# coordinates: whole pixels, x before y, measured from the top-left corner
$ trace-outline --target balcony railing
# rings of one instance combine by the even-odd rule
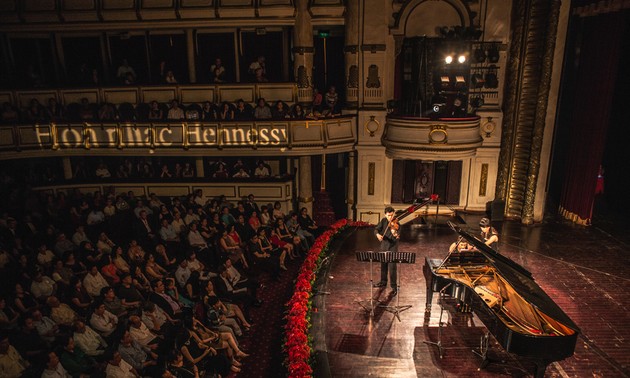
[[[300,155],[311,154],[324,148],[337,152],[350,151],[356,142],[356,119],[353,115],[315,120],[259,121],[209,123],[172,122],[168,123],[121,123],[45,124],[0,126],[0,158],[8,158],[25,157],[45,151],[54,151],[63,155],[85,154],[85,149],[97,154],[108,154],[117,150],[128,150],[137,153],[151,153],[156,152],[168,154],[176,153],[183,154],[187,151],[203,150],[204,154],[213,154],[220,155],[222,150],[235,150],[244,155],[279,154]]]

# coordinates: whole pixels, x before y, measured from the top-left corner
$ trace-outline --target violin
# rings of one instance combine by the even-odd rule
[[[389,227],[393,236],[396,237],[400,228],[399,218],[393,218],[392,221],[389,222]]]

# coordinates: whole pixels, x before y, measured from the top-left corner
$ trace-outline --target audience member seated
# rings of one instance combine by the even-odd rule
[[[191,104],[186,108],[185,115],[186,120],[192,121],[196,121],[200,120],[201,116],[200,115],[202,111],[201,107],[197,104]]]
[[[223,102],[218,113],[218,120],[223,121],[231,121],[235,119],[235,112],[232,108],[230,104],[226,102]]]
[[[254,117],[256,120],[260,120],[271,119],[272,117],[271,111],[264,98],[259,98],[261,99],[258,99],[256,108],[254,110]]]
[[[278,120],[287,119],[291,117],[290,110],[287,105],[283,102],[279,100],[275,103],[275,104],[272,110],[272,118]]]
[[[160,105],[157,101],[151,101],[150,106],[150,108],[148,114],[148,119],[151,120],[163,120],[164,118],[164,112]]]
[[[225,68],[222,64],[222,62],[221,58],[216,58],[214,64],[210,66],[211,78],[211,82],[216,83],[222,83],[226,81]]]
[[[131,75],[131,79],[135,82],[137,78],[137,76],[134,69],[129,64],[126,58],[124,58],[121,64],[118,68],[117,73],[117,77],[121,83],[124,83],[128,78],[128,74],[130,74]]]
[[[259,161],[256,168],[254,172],[254,176],[258,178],[262,178],[269,177],[270,175],[269,169],[266,167],[263,161]]]
[[[60,344],[63,349],[60,358],[61,363],[68,373],[73,377],[88,376],[96,371],[97,365],[96,361],[85,353],[80,347],[76,345],[72,336],[62,336],[60,339]]]
[[[266,61],[265,57],[261,55],[262,56],[258,56],[256,60],[250,64],[248,71],[253,82],[259,81],[259,79],[265,78],[266,82],[266,65],[265,61]]]
[[[8,333],[2,333],[0,336],[0,371],[3,377],[12,378],[17,378],[22,377],[23,373],[26,371],[30,364],[26,359],[22,357],[15,347],[10,344]]]
[[[322,114],[325,116],[331,116],[329,117],[340,115],[339,100],[338,94],[335,86],[330,86],[328,91],[325,95],[325,109],[322,110]]]
[[[48,120],[55,122],[64,120],[64,112],[63,108],[57,101],[54,97],[48,99],[48,104],[46,108],[47,116]]]
[[[73,337],[75,345],[79,347],[89,356],[98,359],[98,356],[102,356],[107,348],[108,344],[103,337],[90,327],[86,325],[83,321],[77,320],[74,324],[74,330]]]
[[[295,104],[293,107],[291,114],[291,118],[294,119],[299,120],[303,120],[307,118],[307,114],[304,110],[300,104]]]
[[[241,99],[240,98],[237,102],[236,108],[234,112],[234,119],[243,121],[252,120],[253,118],[253,109],[252,109],[250,104],[244,103],[246,102]]]
[[[218,119],[218,116],[213,104],[209,101],[203,102],[203,106],[201,110],[201,120],[206,122],[210,121],[214,121]]]
[[[47,118],[47,113],[45,109],[39,102],[37,99],[32,99],[29,104],[28,108],[26,109],[25,116],[26,121],[30,123],[38,123],[45,122]]]
[[[101,121],[115,121],[119,118],[115,108],[113,104],[107,103],[103,103],[105,104],[102,104],[98,112],[98,119]]]
[[[171,107],[168,112],[167,117],[168,120],[181,120],[185,119],[185,115],[183,109],[179,107],[179,102],[175,99],[174,98],[171,102]]]
[[[178,83],[177,79],[176,79],[173,71],[172,70],[168,70],[165,75],[164,80],[166,84],[176,84]]]

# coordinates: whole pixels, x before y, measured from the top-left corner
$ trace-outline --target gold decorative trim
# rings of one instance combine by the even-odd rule
[[[486,196],[487,191],[487,187],[488,171],[489,164],[485,163],[481,165],[480,185],[479,190],[479,196],[482,197]]]
[[[309,203],[314,201],[314,197],[310,196],[312,197],[303,198],[305,197],[298,197],[299,202],[302,203]]]
[[[353,205],[355,203],[353,199],[348,199],[350,198],[346,199],[346,203],[349,205]]]
[[[374,195],[375,191],[375,163],[371,161],[368,165],[368,195]]]
[[[566,209],[561,206],[559,206],[559,214],[564,218],[574,223],[585,226],[590,226],[591,224],[591,219],[589,218],[582,218],[580,217],[576,214]]]
[[[370,115],[370,119],[364,123],[364,129],[368,132],[370,137],[374,137],[376,132],[380,130],[381,126],[380,122],[376,119],[374,115]],[[372,123],[376,124],[376,129],[372,130],[367,126]]]
[[[448,133],[446,125],[431,125],[431,129],[429,133],[429,140],[430,144],[447,144],[448,138]]]

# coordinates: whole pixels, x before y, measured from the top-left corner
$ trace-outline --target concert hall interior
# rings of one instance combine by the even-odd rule
[[[630,377],[628,287],[630,237],[627,231],[630,141],[626,107],[630,100],[630,2],[620,0],[2,0],[0,8],[0,376],[325,377],[465,377],[469,376]]]

